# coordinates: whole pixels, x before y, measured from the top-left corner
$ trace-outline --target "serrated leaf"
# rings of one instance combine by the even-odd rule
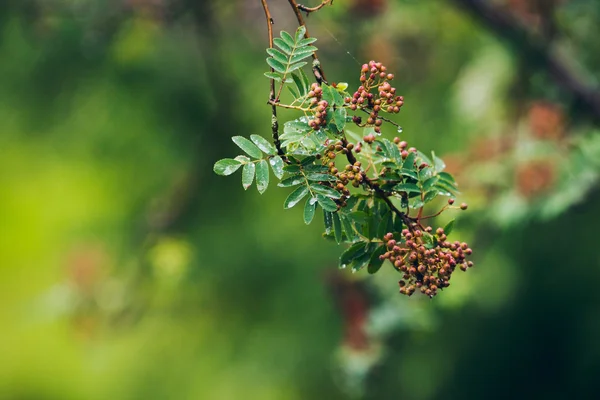
[[[442,171],[446,168],[444,161],[435,155],[434,151],[432,151],[431,154],[432,154],[432,158],[436,172],[438,172],[438,173]]]
[[[306,28],[304,25],[300,25],[296,31],[295,36],[295,41],[298,42],[303,39],[306,33]]]
[[[453,231],[455,224],[455,220],[453,219],[447,223],[444,227],[444,234],[449,235]]]
[[[291,57],[289,61],[290,64],[296,63],[307,58],[311,56],[312,52],[304,52],[304,51],[300,53],[302,54],[297,54],[300,52],[296,52],[295,51],[294,56]]]
[[[298,43],[298,47],[303,47],[313,43],[317,41],[317,39],[313,37],[309,37],[311,38],[307,38],[301,39]]]
[[[431,160],[423,153],[419,151],[417,151],[417,155],[422,161],[423,162],[427,163],[430,166],[434,165],[433,164]]]
[[[281,74],[280,74],[276,72],[265,72],[264,75],[269,78],[272,79],[276,80],[276,81],[280,82],[282,78]]]
[[[278,61],[273,58],[267,58],[266,60],[270,67],[274,69],[277,72],[284,74],[286,71],[286,69],[285,64],[282,63]]]
[[[303,166],[307,166],[312,163],[316,160],[316,157],[314,156],[308,156],[301,161],[301,165]]]
[[[294,52],[294,56],[292,56],[292,60],[294,59],[293,58],[299,55],[303,56],[303,58],[308,57],[317,50],[317,48],[313,46],[306,46],[304,47],[298,47]],[[293,62],[295,61],[290,61]]]
[[[456,183],[453,176],[450,174],[446,172],[441,172],[437,175],[440,177],[440,180],[443,180],[448,182],[453,185],[457,184]]]
[[[420,193],[421,191],[419,187],[416,184],[412,183],[402,183],[394,186],[394,190],[399,192],[414,193]]]
[[[288,57],[280,51],[274,48],[270,48],[266,49],[267,53],[273,58],[283,64],[286,64],[288,61]]]
[[[247,163],[251,161],[251,159],[246,156],[242,155],[239,155],[235,157],[235,160],[240,161],[242,163]]]
[[[223,176],[227,176],[232,174],[238,170],[242,165],[240,161],[233,159],[226,158],[220,160],[215,163],[213,169],[216,174]]]
[[[339,262],[339,266],[342,268],[349,264],[356,258],[363,255],[366,251],[367,245],[365,242],[357,242],[352,245],[343,252],[340,257]]]
[[[287,32],[285,31],[281,31],[280,34],[281,39],[292,48],[294,48],[296,45],[294,38]]]
[[[329,169],[327,166],[321,165],[313,164],[311,165],[307,165],[304,169],[306,173],[326,173],[330,170]]]
[[[326,211],[328,211],[332,212],[337,211],[337,204],[330,198],[321,194],[317,194],[316,196],[318,200],[319,205]]]
[[[232,136],[232,141],[246,153],[252,157],[258,159],[262,158],[262,153],[260,149],[253,143],[249,140],[241,136]]]
[[[242,172],[242,184],[245,190],[246,190],[251,186],[254,179],[255,173],[255,164],[253,163],[248,163],[244,165]]]
[[[340,215],[340,219],[342,223],[342,225],[346,234],[347,240],[350,242],[354,242],[358,237],[358,236],[350,220],[343,215]]]
[[[289,55],[292,52],[293,46],[288,45],[283,39],[279,38],[274,38],[274,44],[278,46],[284,53]]]
[[[333,221],[334,234],[337,244],[341,243],[343,239],[343,235],[341,223],[338,213],[332,213]]]
[[[354,211],[348,214],[348,215],[355,223],[364,224],[368,222],[369,218],[368,214],[366,212],[362,211]]]
[[[333,227],[333,220],[332,213],[324,210],[323,213],[325,230],[325,234],[331,234]]]
[[[317,193],[334,199],[339,199],[341,196],[341,194],[335,190],[329,187],[323,185],[317,184],[313,184],[311,187],[312,190]],[[336,210],[332,210],[330,211],[334,211]]]
[[[301,77],[297,74],[293,72],[292,77],[292,78],[296,86],[299,95],[302,97],[306,96],[308,92],[308,88],[305,84]]]
[[[371,246],[373,244],[369,244],[364,254],[354,259],[352,263],[351,262],[352,272],[357,272],[364,268],[366,266],[367,266],[370,260],[372,254],[371,251],[372,251]]]
[[[299,98],[300,97],[299,95],[292,87],[288,86],[287,87],[287,88],[290,93],[295,100]]]
[[[423,200],[425,204],[426,204],[433,200],[439,194],[437,190],[431,190],[431,191],[426,192]]]
[[[408,156],[406,158],[403,163],[403,169],[409,170],[413,170],[414,172],[415,168],[414,163],[416,158],[416,154],[413,152],[409,152]]]
[[[270,158],[269,162],[273,171],[274,175],[279,179],[281,179],[284,173],[283,166],[284,168],[284,163],[281,157],[277,155],[271,158]]]
[[[400,173],[400,175],[409,177],[413,179],[418,180],[418,176],[416,172],[413,170],[412,170],[404,169],[404,168],[399,171]]]
[[[290,73],[306,65],[308,63],[303,61],[294,64],[290,64],[286,72],[286,73]]]
[[[438,176],[434,176],[424,181],[422,185],[423,191],[428,191],[438,182],[439,178]]]
[[[341,106],[344,104],[344,100],[341,94],[334,88],[325,84],[321,84],[322,91],[322,99],[327,101],[332,106],[334,105]]]
[[[261,151],[267,154],[272,155],[276,154],[277,151],[274,145],[271,144],[271,143],[261,136],[254,134],[250,136],[250,137],[252,141]]]
[[[316,200],[315,198],[308,198],[305,204],[304,212],[303,216],[305,224],[309,225],[312,221],[314,217],[317,205]]]
[[[291,176],[281,181],[278,185],[280,187],[289,187],[297,185],[305,182],[305,179],[303,175],[300,174],[298,175]]]
[[[334,110],[333,116],[334,122],[337,128],[340,133],[344,129],[346,122],[346,118],[347,112],[345,108],[338,108]]]
[[[301,166],[297,164],[286,164],[288,165],[284,165],[283,169],[284,171],[292,173],[299,172],[301,171]]]
[[[256,166],[256,182],[257,188],[260,194],[264,193],[268,187],[269,183],[269,170],[268,163],[264,160],[260,160]]]
[[[370,274],[374,274],[378,272],[382,265],[384,261],[379,258],[379,256],[385,254],[386,250],[385,246],[382,245],[375,249],[371,255],[368,266],[368,273]]]
[[[441,180],[440,180],[436,183],[435,187],[443,191],[445,191],[449,193],[454,194],[458,193],[458,190],[453,186],[445,181]]]
[[[301,69],[297,72],[300,77],[302,81],[303,86],[306,88],[306,92],[307,94],[310,88],[310,82],[305,72]]]
[[[291,193],[288,196],[284,202],[284,209],[288,209],[294,207],[299,202],[307,195],[309,191],[307,186],[300,186]]]
[[[338,179],[334,176],[329,174],[319,173],[311,173],[307,175],[307,179],[311,181],[315,181],[319,182],[324,181],[328,181],[330,182],[335,181]]]

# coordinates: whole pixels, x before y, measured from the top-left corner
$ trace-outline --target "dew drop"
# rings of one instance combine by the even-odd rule
[[[402,133],[403,132],[403,128],[399,126],[397,130],[398,133]]]

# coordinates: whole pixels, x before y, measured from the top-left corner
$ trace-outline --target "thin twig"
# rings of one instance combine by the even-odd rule
[[[271,122],[273,142],[277,150],[278,155],[281,156],[284,161],[287,162],[287,159],[283,150],[280,143],[278,131],[279,127],[277,115],[277,108],[274,104],[275,96],[275,80],[271,78],[270,81],[270,91],[269,102],[272,106],[272,118]],[[273,33],[272,26],[274,22],[271,16],[266,0],[261,0],[265,14],[268,30],[269,44],[269,48],[273,48]],[[271,72],[275,72],[273,68],[271,68]]]
[[[321,68],[321,65],[316,52],[313,52],[312,56],[313,60],[313,65],[312,67],[313,73],[318,83],[320,84],[323,82],[327,83],[325,76]],[[294,12],[299,25],[306,27],[306,25],[296,0],[288,0],[288,1]],[[309,38],[310,36],[306,28],[305,38]]]
[[[392,125],[396,126],[397,128],[401,128],[401,126],[397,123],[387,118],[380,115],[377,115],[377,118],[389,123]],[[363,108],[358,108],[362,111],[368,114],[370,114],[370,112]]]
[[[323,7],[328,4],[333,4],[333,0],[323,0],[321,4],[317,6],[313,7],[309,7],[299,4],[297,6],[298,9],[306,13],[307,15],[313,12],[315,12],[319,10]]]

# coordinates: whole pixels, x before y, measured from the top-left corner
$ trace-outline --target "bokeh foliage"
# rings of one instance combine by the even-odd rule
[[[598,211],[598,134],[591,117],[582,111],[539,65],[531,67],[514,44],[500,40],[449,1],[337,1],[307,19],[312,35],[319,38],[320,57],[330,81],[356,81],[359,61],[377,57],[397,72],[395,81],[407,102],[395,120],[403,126],[403,138],[425,151],[435,148],[463,184],[460,188],[472,211],[462,216],[453,233],[476,249],[476,269],[456,277],[453,288],[430,301],[397,295],[394,271],[383,271],[371,278],[334,274],[339,247],[320,238],[318,225],[303,226],[301,209],[282,210],[285,193],[244,193],[238,182],[213,175],[213,162],[236,152],[230,136],[270,135],[267,79],[263,75],[266,35],[260,2],[116,1],[3,2],[0,17],[0,302],[0,398],[62,399],[161,398],[267,399],[344,398],[361,394],[366,398],[504,398],[509,397],[590,398],[600,366],[598,281],[600,266],[594,243]],[[600,5],[592,0],[563,1],[554,12],[560,34],[554,40],[566,56],[594,75],[600,66],[592,28],[600,24]],[[292,31],[296,23],[286,4],[272,5],[276,27]],[[500,1],[536,30],[536,21],[514,1]],[[355,330],[366,330],[364,341],[357,344]]]

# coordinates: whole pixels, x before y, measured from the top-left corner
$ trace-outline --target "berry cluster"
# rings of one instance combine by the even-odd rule
[[[427,227],[424,232],[418,229],[411,231],[405,228],[401,233],[402,239],[397,242],[394,238],[394,234],[390,232],[383,237],[388,251],[380,256],[381,260],[389,260],[397,270],[403,274],[403,279],[399,281],[400,293],[410,296],[418,289],[424,294],[431,298],[437,294],[438,290],[449,286],[451,276],[457,266],[464,271],[473,265],[473,261],[466,261],[466,257],[473,253],[466,243],[454,242],[449,242],[442,228],[437,229],[435,235],[431,235],[432,227]],[[427,243],[426,237],[432,238],[433,244]]]
[[[328,103],[326,100],[322,100],[322,89],[317,83],[313,83],[308,94],[309,101],[313,111],[314,111],[314,118],[309,120],[308,125],[315,130],[318,130],[326,125],[326,119]]]
[[[360,80],[362,84],[350,99],[350,97],[346,97],[345,102],[350,104],[350,109],[355,110],[359,108],[369,110],[369,116],[364,126],[373,126],[376,133],[381,133],[382,119],[378,118],[380,111],[392,113],[398,113],[403,104],[403,96],[396,96],[396,88],[392,87],[389,81],[393,80],[394,75],[386,72],[387,68],[379,62],[372,61],[362,66]],[[352,120],[358,124],[362,123],[361,117],[356,117]],[[375,94],[371,93],[375,88]]]

